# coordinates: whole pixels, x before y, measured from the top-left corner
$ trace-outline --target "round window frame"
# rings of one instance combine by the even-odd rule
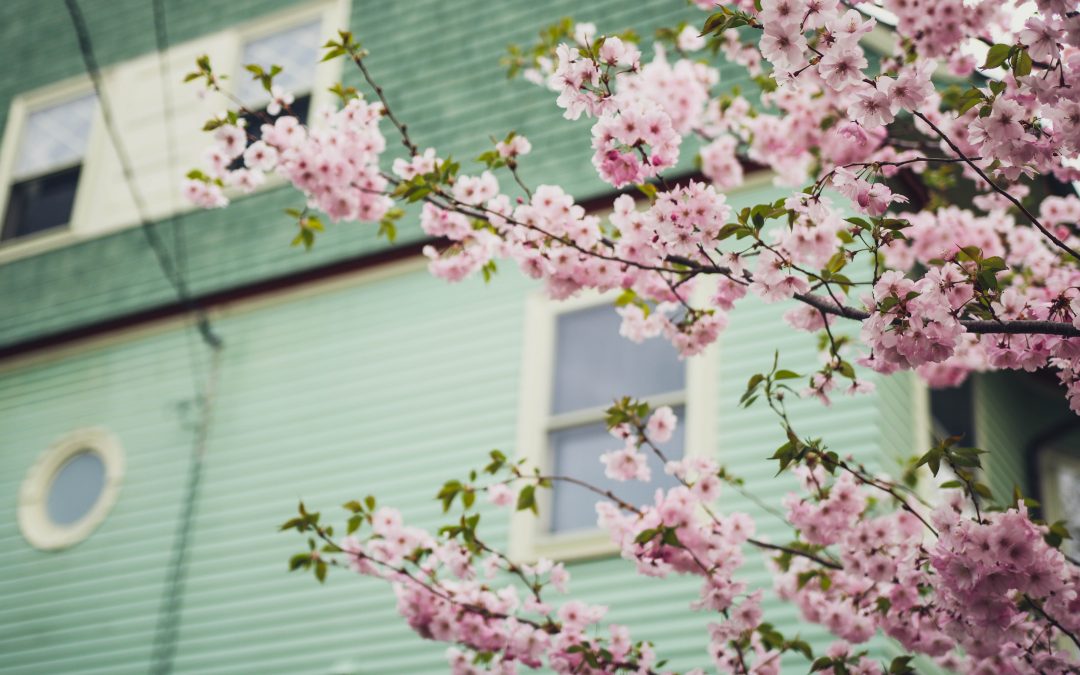
[[[88,538],[108,515],[117,499],[125,468],[123,451],[115,436],[103,428],[86,428],[73,431],[60,438],[39,456],[27,473],[20,490],[17,517],[22,536],[34,547],[43,550],[57,550],[70,547]],[[68,460],[83,452],[94,452],[103,462],[105,474],[102,489],[93,506],[82,518],[69,525],[56,524],[49,516],[47,506],[49,491],[56,476]]]

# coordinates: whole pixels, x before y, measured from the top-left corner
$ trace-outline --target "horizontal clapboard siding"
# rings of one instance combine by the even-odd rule
[[[513,451],[525,300],[534,286],[506,267],[489,286],[475,279],[453,287],[434,279],[419,265],[407,263],[378,273],[223,310],[214,322],[226,343],[191,551],[176,665],[178,672],[444,673],[443,648],[413,636],[396,615],[391,593],[378,583],[333,573],[325,587],[285,572],[285,560],[304,545],[298,537],[274,532],[300,500],[334,514],[337,504],[371,492],[402,510],[409,521],[430,528],[442,522],[433,494],[440,483],[481,463],[491,447]],[[0,673],[146,672],[189,461],[192,387],[206,373],[207,357],[191,332],[177,325],[152,328],[10,366],[0,372],[0,494],[0,567]],[[719,346],[715,419],[718,457],[762,501],[775,506],[794,485],[789,474],[778,476],[767,458],[783,439],[774,418],[763,405],[741,410],[736,404],[751,374],[769,369],[776,349],[783,366],[807,374],[817,363],[813,337],[793,332],[779,318],[789,305],[766,305],[749,299],[736,310]],[[30,463],[53,439],[74,427],[104,425],[120,437],[129,465],[116,508],[90,538],[67,551],[46,554],[28,547],[15,526],[15,495]],[[609,558],[572,564],[574,595],[611,606],[610,620],[631,624],[635,635],[652,639],[676,669],[705,664],[708,615],[688,611],[699,584],[690,578],[661,581],[636,578],[626,562]],[[791,402],[791,414],[801,433],[825,436],[832,447],[874,464],[892,448],[885,411],[899,404],[888,398],[891,384],[872,395],[839,399],[830,409],[811,401]],[[763,538],[783,543],[791,536],[784,524],[736,491],[723,494],[721,508],[751,512]],[[768,613],[786,633],[800,633],[819,647],[826,644],[824,630],[801,622],[795,609],[769,599]],[[751,550],[741,576],[756,587],[771,584],[764,557]],[[509,523],[504,514],[484,510],[489,538],[505,547]],[[777,191],[759,186],[734,197],[735,206],[771,199]],[[806,670],[798,658],[789,660],[793,671]]]
[[[1064,425],[1071,421],[1080,429],[1080,424],[1067,406],[1062,392],[1045,380],[1039,381],[1031,376],[1002,373],[977,375],[974,397],[974,411],[978,446],[988,452],[983,458],[987,484],[991,487],[995,498],[1003,502],[1011,501],[1014,486],[1019,487],[1026,496],[1035,494],[1037,479],[1031,472],[1034,468],[1034,458],[1029,455],[1041,449],[1033,446],[1051,430],[1065,431]]]
[[[596,0],[584,6],[571,0],[539,3],[523,0],[454,2],[417,0],[405,3],[351,0],[351,28],[371,54],[368,62],[418,144],[462,160],[464,172],[477,169],[471,159],[490,146],[490,137],[516,129],[532,138],[534,150],[520,168],[529,184],[559,183],[581,199],[607,192],[589,162],[589,121],[567,122],[554,103],[554,94],[520,80],[507,81],[499,60],[509,42],[532,43],[539,28],[567,15],[596,22],[601,31],[614,32],[633,27],[648,43],[657,26],[700,21],[704,15],[692,7],[664,0],[636,3]],[[0,346],[176,301],[140,231],[126,229],[0,265],[0,291],[15,301],[0,305]],[[385,249],[372,227],[349,223],[330,227],[310,254],[287,246],[295,230],[282,210],[303,205],[295,191],[276,188],[236,202],[228,210],[184,213],[178,221],[164,221],[157,228],[171,249],[175,230],[185,243],[188,284],[193,293],[215,292]],[[46,7],[29,0],[15,0],[0,7],[0,35],[9,54],[18,54],[19,67],[0,74],[0,101],[83,71],[68,17],[61,4]],[[130,81],[129,61],[153,51],[153,18],[149,4],[128,0],[121,3],[83,3],[99,61],[118,70],[118,85]],[[222,9],[217,2],[200,0],[178,7],[165,2],[171,41],[185,53],[198,51],[205,39],[207,52],[217,53],[221,42],[210,39],[220,31],[278,10],[306,5],[285,0],[242,0]],[[175,177],[188,168],[189,154],[209,142],[196,119],[205,111],[188,103],[192,96],[190,85],[173,93],[185,113],[176,117],[182,165],[166,171],[160,158],[137,171],[145,193],[158,195],[163,171]],[[151,62],[137,72],[140,87],[118,86],[109,91],[118,110],[139,109],[159,88]],[[159,148],[161,119],[135,116],[122,128],[128,147]],[[98,201],[119,206],[99,213],[101,229],[130,210],[125,186],[110,172],[93,189],[118,194]],[[745,70],[732,64],[721,65],[724,87],[747,86]],[[414,216],[404,220],[398,241],[408,243],[422,237]],[[692,169],[696,144],[687,142],[679,166]],[[344,68],[346,84],[362,85],[356,69]],[[42,35],[57,36],[45,52],[34,42]],[[390,155],[403,151],[386,125]],[[189,64],[172,67],[179,79]]]

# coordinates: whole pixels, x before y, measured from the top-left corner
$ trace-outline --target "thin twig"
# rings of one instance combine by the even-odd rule
[[[1075,260],[1080,260],[1080,254],[1057,237],[1051,232],[1015,197],[996,183],[972,160],[966,157],[957,145],[940,129],[921,112],[916,111],[912,113],[931,127],[944,142],[994,190],[1003,196],[1019,209],[1034,226],[1057,246],[1071,255]]]

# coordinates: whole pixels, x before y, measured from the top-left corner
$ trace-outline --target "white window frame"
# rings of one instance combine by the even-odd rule
[[[105,519],[117,499],[125,468],[124,457],[119,441],[106,429],[95,427],[75,430],[59,439],[39,456],[28,472],[20,488],[17,517],[20,529],[25,539],[34,547],[43,550],[56,550],[69,547],[86,539]],[[69,459],[85,451],[94,452],[101,460],[105,469],[104,483],[100,494],[91,509],[79,520],[69,525],[61,525],[52,521],[47,512],[49,491],[56,476]]]
[[[0,150],[0,219],[5,220],[12,187],[16,181],[15,167],[30,115],[37,111],[74,100],[95,93],[91,81],[88,76],[79,76],[15,96],[11,102]],[[0,253],[7,254],[13,251],[29,254],[74,241],[90,215],[87,210],[88,194],[84,187],[89,184],[96,157],[100,157],[102,143],[106,142],[100,104],[96,104],[85,151],[80,162],[81,168],[75,197],[68,223],[37,233],[0,242]]]
[[[1068,519],[1063,497],[1060,491],[1056,477],[1057,471],[1062,468],[1066,468],[1080,475],[1080,458],[1055,449],[1043,449],[1038,454],[1037,466],[1040,496],[1043,509],[1044,520],[1049,523]],[[1080,538],[1080,532],[1069,531],[1075,539]]]
[[[551,413],[554,377],[557,321],[562,314],[606,304],[611,307],[618,293],[585,293],[578,297],[560,301],[551,300],[540,291],[527,297],[526,305],[517,433],[517,459],[525,459],[527,467],[538,467],[547,474],[551,469],[550,431],[592,421],[602,421],[605,407],[556,415]],[[614,555],[618,550],[607,532],[599,528],[557,534],[549,531],[552,490],[539,488],[536,494],[539,517],[528,511],[515,512],[511,517],[509,555],[515,561],[528,562],[543,558],[562,561]],[[703,352],[682,362],[686,370],[685,389],[679,394],[664,394],[645,398],[653,405],[685,405],[683,419],[678,420],[684,427],[684,456],[715,456],[718,374],[717,363],[719,344],[714,343]],[[707,284],[702,284],[697,290],[704,291]],[[615,334],[613,339],[627,339]]]
[[[336,38],[338,29],[349,30],[350,0],[322,0],[297,6],[232,28],[234,51],[230,73],[233,82],[251,79],[252,74],[244,69],[245,64],[241,62],[244,46],[248,43],[315,21],[320,21],[320,40],[316,47],[317,52],[321,52],[321,47],[329,37]],[[336,98],[329,90],[341,77],[343,58],[319,63],[315,69],[315,77],[309,90],[289,92],[296,95],[311,95],[309,122],[314,122],[319,108],[335,103]],[[262,63],[258,65],[268,68],[274,64]]]
[[[233,52],[231,58],[231,68],[228,72],[232,83],[250,79],[253,75],[243,67],[243,51],[246,44],[299,26],[317,20],[321,22],[320,34],[322,39],[316,46],[319,52],[328,37],[336,38],[338,30],[349,30],[349,23],[351,0],[320,0],[316,2],[303,4],[236,27],[231,32]],[[343,58],[324,62],[320,61],[316,66],[314,79],[309,90],[289,91],[296,96],[310,96],[307,126],[318,126],[318,110],[337,103],[337,97],[328,90],[341,79]],[[286,185],[286,180],[272,171],[265,176],[266,180],[249,194],[257,194]],[[229,188],[225,193],[231,198],[242,195],[239,191]],[[268,70],[272,63],[259,63]]]

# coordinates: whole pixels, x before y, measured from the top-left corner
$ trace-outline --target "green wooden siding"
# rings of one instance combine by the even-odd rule
[[[288,672],[443,673],[442,647],[413,637],[396,615],[392,597],[382,585],[344,573],[332,574],[327,587],[285,572],[286,557],[303,545],[295,535],[276,535],[274,527],[290,514],[298,498],[330,511],[345,500],[371,492],[402,509],[408,520],[428,527],[441,522],[433,493],[441,482],[482,461],[489,448],[514,449],[524,301],[532,285],[507,268],[488,287],[475,280],[449,287],[420,270],[231,311],[215,323],[227,343],[192,547],[176,666],[179,672]],[[0,672],[145,672],[188,463],[193,380],[192,337],[179,328],[153,329],[0,372],[0,560]],[[70,428],[102,424],[118,435],[127,453],[128,471],[115,509],[91,538],[66,551],[45,554],[29,547],[16,529],[14,509],[19,484],[37,454]],[[736,404],[750,375],[768,368],[776,348],[785,366],[806,373],[817,361],[812,337],[790,331],[779,317],[788,306],[747,302],[737,310],[719,348],[718,456],[761,499],[776,506],[793,483],[765,460],[782,440],[774,418],[762,407],[740,410]],[[703,664],[708,616],[687,611],[698,585],[695,580],[639,580],[621,559],[603,559],[573,565],[575,595],[612,606],[610,620],[629,623],[637,635],[650,637],[678,669]],[[828,411],[812,401],[792,403],[792,417],[804,434],[826,434],[832,448],[873,460],[888,446],[880,429],[882,398],[879,394],[840,400]],[[722,498],[724,508],[747,510],[757,518],[761,536],[784,542],[785,526],[730,489]],[[769,611],[786,631],[800,631],[820,646],[824,631],[799,621],[795,609],[770,601]],[[762,556],[750,551],[744,577],[756,585],[769,583]],[[489,513],[492,540],[506,543],[508,518]],[[769,198],[770,187],[741,196],[739,202]]]
[[[977,446],[988,451],[984,459],[987,482],[997,500],[1010,501],[1014,486],[1019,486],[1025,495],[1034,495],[1036,476],[1030,475],[1029,462],[1033,443],[1049,430],[1076,418],[1068,408],[1062,392],[1045,380],[1040,382],[1028,375],[1007,373],[977,375],[974,400]]]
[[[530,184],[559,183],[582,199],[607,192],[589,162],[589,121],[564,121],[551,93],[520,80],[508,81],[498,61],[508,42],[530,43],[540,28],[566,15],[596,22],[603,32],[635,27],[648,43],[656,27],[705,16],[685,3],[657,0],[629,4],[615,0],[533,2],[522,0],[453,2],[353,0],[351,28],[371,53],[369,64],[421,148],[432,146],[461,160],[467,172],[472,158],[490,146],[489,137],[515,129],[531,137],[535,151],[522,163],[521,174]],[[140,231],[128,229],[0,266],[0,294],[16,300],[0,304],[0,346],[176,301]],[[161,224],[162,239],[173,242],[172,229],[179,226],[186,244],[189,285],[195,294],[213,292],[369,253],[387,246],[368,225],[346,224],[331,227],[310,254],[287,246],[295,231],[282,209],[303,204],[296,192],[279,188],[239,201],[224,211],[186,213],[178,223]],[[70,21],[61,3],[45,5],[28,0],[0,3],[0,38],[21,65],[0,74],[0,101],[83,72]],[[82,2],[100,61],[106,66],[154,50],[151,2],[126,0],[116,3]],[[165,2],[171,41],[176,44],[294,4],[283,0],[244,0],[228,2]],[[745,70],[727,63],[721,67],[725,86],[746,85]],[[422,237],[415,218],[407,218],[401,236],[404,243]],[[695,152],[692,142],[683,149],[681,167],[691,169]],[[346,67],[346,83],[360,86],[359,75]],[[391,139],[392,153],[401,146]]]

